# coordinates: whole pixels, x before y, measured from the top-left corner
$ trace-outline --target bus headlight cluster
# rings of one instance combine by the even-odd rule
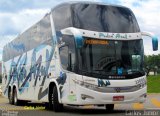
[[[141,83],[138,85],[140,89],[145,87],[146,86],[146,82],[142,83]]]
[[[83,86],[89,89],[93,89],[92,90],[96,87],[95,85],[84,82],[83,83],[81,86]]]
[[[147,94],[145,93],[143,94],[139,97],[143,97],[146,98],[147,96]]]
[[[82,81],[74,80],[75,83],[86,88],[94,90],[94,88],[96,88],[98,86],[88,83]]]
[[[85,94],[81,94],[81,97],[84,101],[86,98],[93,99],[95,98],[93,97]]]

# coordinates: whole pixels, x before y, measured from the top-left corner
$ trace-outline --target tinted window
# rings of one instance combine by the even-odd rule
[[[75,71],[76,65],[76,61],[75,48],[75,44],[74,37],[72,36],[67,35],[63,35],[62,38],[61,37],[58,41],[60,47],[63,43],[63,45],[67,45],[69,50],[69,53],[71,53],[71,71]]]
[[[75,3],[73,4],[68,4],[62,5],[56,8],[52,11],[53,15],[53,18],[55,26],[56,31],[60,31],[62,29],[69,27],[74,27],[82,29],[97,31],[102,32],[128,33],[139,32],[140,30],[138,24],[134,15],[130,9],[124,7],[112,6],[108,5],[92,4],[79,3]]]
[[[60,54],[61,64],[63,68],[63,69],[67,70],[68,66],[68,46],[64,46],[59,49]]]
[[[134,78],[145,75],[144,74],[143,65],[144,60],[143,59],[143,41],[141,40],[120,41],[106,40],[100,40],[91,39],[87,38],[83,47],[80,51],[80,57],[82,66],[81,69],[83,71],[92,73],[101,74],[100,76],[101,79],[103,74],[104,75],[124,75],[128,78]],[[103,78],[107,78],[108,77],[103,77]],[[121,71],[121,73],[118,72]]]
[[[71,15],[70,6],[68,5],[65,5],[61,6],[57,8],[52,12],[53,16],[54,24],[56,31],[58,31],[65,28],[72,26],[72,19]]]
[[[128,8],[112,6],[105,5],[87,4],[75,4],[73,5],[72,6],[72,17],[73,27],[89,30],[104,32],[108,32],[123,33],[129,33],[138,32],[140,31],[136,20],[134,15]]]
[[[5,46],[3,52],[3,61],[8,61],[8,60],[13,58],[24,53],[25,52],[26,52],[36,47],[41,44],[45,44],[52,45],[51,42],[47,42],[50,41],[52,37],[52,33],[50,20],[50,16],[48,15],[46,16],[40,21],[29,29],[23,33],[14,40]]]

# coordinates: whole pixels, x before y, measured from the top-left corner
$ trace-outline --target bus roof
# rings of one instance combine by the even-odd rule
[[[73,2],[66,2],[59,4],[52,8],[50,12],[45,15],[44,18],[43,18],[35,24],[19,35],[13,40],[4,46],[3,51],[3,52],[9,49],[12,51],[10,48],[10,47],[14,45],[11,44],[14,44],[18,42],[18,43],[20,42],[21,44],[21,41],[25,41],[24,42],[28,41],[28,40],[24,38],[28,38],[28,36],[33,30],[34,32],[34,28],[35,28],[37,24],[38,26],[40,22],[47,17],[49,17],[48,15],[52,12],[57,10],[59,8],[63,6],[69,6],[69,7],[73,5],[73,6],[76,5],[82,5],[80,4],[85,5],[102,5],[112,7],[123,8],[127,9],[131,11],[129,8],[119,5],[108,4],[101,2],[81,1],[77,1]],[[22,48],[23,51],[23,45],[20,44],[17,46]],[[25,46],[27,46],[30,44],[27,42]],[[24,51],[20,52],[20,55],[22,52]]]
[[[53,11],[60,7],[69,4],[67,5],[78,4],[91,4],[104,5],[113,6],[117,7],[121,7],[128,8],[128,9],[130,8],[120,5],[109,4],[102,2],[96,2],[92,1],[94,2],[90,1],[69,1],[67,2],[61,3],[53,7],[49,13],[47,13],[43,16],[45,17],[50,14],[51,11]],[[28,31],[35,25],[39,22],[39,21],[33,25],[23,32],[18,35],[15,39],[5,45],[4,47],[8,46],[6,45],[14,41],[19,39],[20,36],[24,34],[24,33]]]
[[[69,2],[64,2],[59,4],[55,6],[51,9],[52,11],[55,10],[55,9],[65,5],[79,4],[89,4],[102,5],[112,6],[115,7],[113,6],[117,7],[121,7],[131,9],[125,6],[113,4],[106,3],[104,2],[90,1],[67,1]]]

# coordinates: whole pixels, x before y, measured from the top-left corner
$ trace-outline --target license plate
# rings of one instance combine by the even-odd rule
[[[124,96],[113,96],[113,101],[124,101]]]

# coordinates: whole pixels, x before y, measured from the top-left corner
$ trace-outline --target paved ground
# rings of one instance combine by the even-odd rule
[[[113,115],[121,116],[119,115],[124,116],[124,115],[129,116],[135,115],[135,116],[139,115],[143,115],[147,116],[152,115],[156,116],[160,116],[160,94],[149,94],[148,97],[147,101],[143,104],[136,103],[130,104],[116,104],[115,106],[115,110],[112,112],[106,112],[104,109],[104,107],[99,107],[89,106],[77,107],[73,107],[65,106],[65,107],[64,111],[60,113],[56,113],[52,111],[45,110],[45,108],[43,104],[31,104],[33,103],[28,104],[25,106],[17,106],[11,105],[9,104],[7,99],[2,97],[0,97],[0,116],[65,116],[72,116],[76,115],[82,116],[80,115],[85,115],[90,116],[88,115],[97,116],[115,116]]]

